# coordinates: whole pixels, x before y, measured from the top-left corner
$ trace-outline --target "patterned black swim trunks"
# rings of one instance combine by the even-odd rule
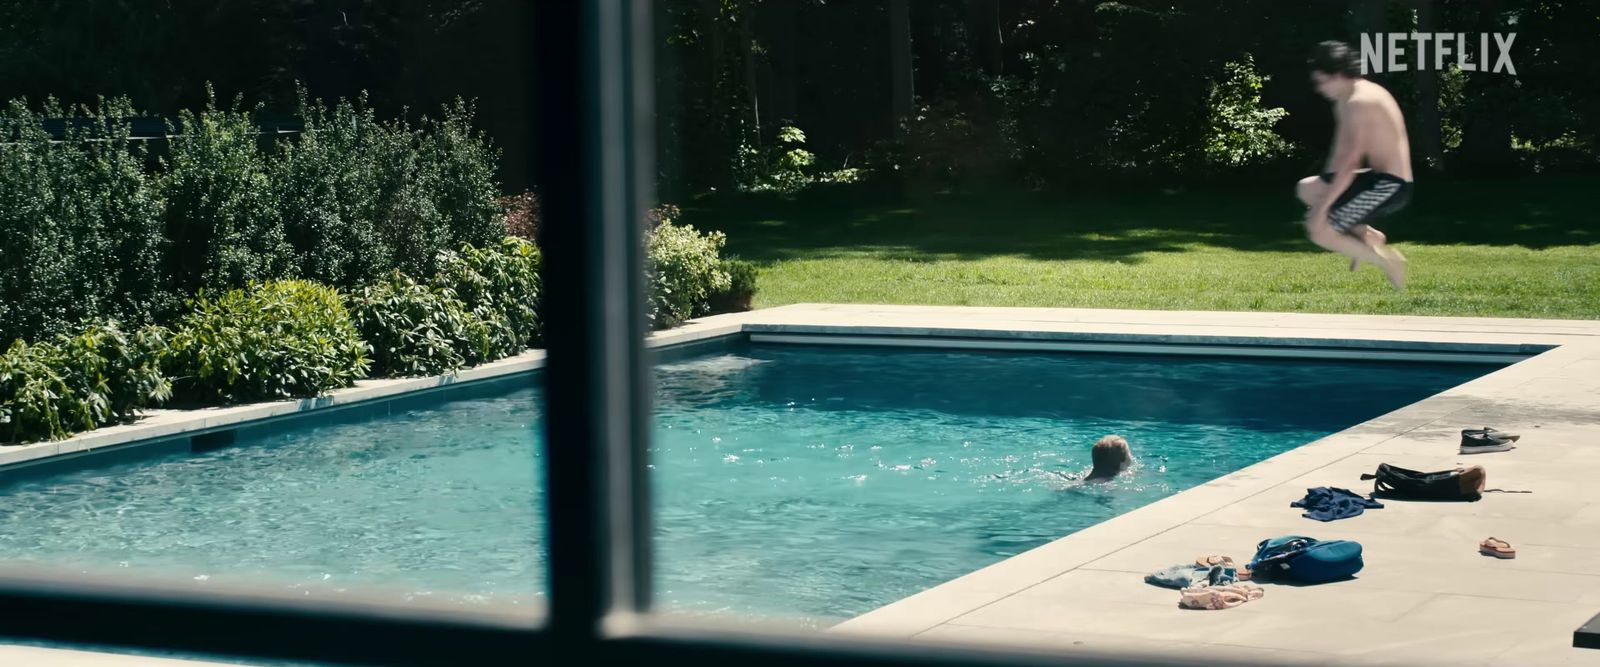
[[[1346,191],[1339,196],[1329,210],[1328,221],[1336,230],[1349,234],[1355,225],[1369,222],[1394,213],[1404,208],[1410,200],[1412,184],[1392,174],[1372,171],[1363,171],[1355,173],[1355,179]],[[1319,176],[1324,183],[1331,183],[1334,174],[1325,172]]]

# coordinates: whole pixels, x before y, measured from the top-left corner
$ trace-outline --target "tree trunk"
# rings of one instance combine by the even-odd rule
[[[1431,49],[1425,54],[1427,62],[1415,72],[1414,100],[1416,108],[1414,143],[1423,158],[1420,163],[1425,170],[1438,171],[1443,169],[1443,150],[1441,118],[1439,104],[1439,71],[1433,67],[1436,58]],[[1416,4],[1417,33],[1433,33],[1436,26],[1431,0],[1417,0]]]
[[[701,17],[707,30],[709,58],[709,81],[711,82],[712,98],[718,105],[723,101],[722,93],[725,87],[725,52],[723,27],[724,23],[721,7],[718,0],[701,0]]]
[[[1511,167],[1516,160],[1512,150],[1512,124],[1507,110],[1515,104],[1516,91],[1511,85],[1510,76],[1469,76],[1465,92],[1467,111],[1464,122],[1459,157],[1464,167],[1479,173],[1497,172]]]
[[[761,147],[763,138],[757,74],[757,65],[751,26],[754,8],[746,6],[738,14],[740,47],[740,57],[742,64],[744,86],[750,108],[750,117],[752,124],[752,136],[756,145]]]
[[[771,43],[768,50],[772,73],[768,97],[769,118],[775,119],[779,122],[797,123],[797,99],[796,40],[797,12],[798,2],[784,1],[759,5],[768,13],[770,30],[764,32],[771,34]]]
[[[971,31],[974,36],[975,60],[988,76],[997,76],[1003,73],[1003,41],[999,18],[999,6],[997,0],[969,0],[968,6]]]
[[[1361,42],[1361,35],[1369,33],[1382,32],[1385,26],[1385,11],[1387,4],[1387,0],[1350,0],[1347,22],[1347,29],[1351,36],[1349,42],[1352,47],[1359,49]]]
[[[1519,94],[1514,85],[1515,79],[1508,76],[1476,72],[1466,77],[1462,115],[1462,138],[1456,167],[1480,173],[1497,173],[1515,167],[1515,156],[1512,149],[1512,110],[1516,108]],[[1503,29],[1503,8],[1499,2],[1487,0],[1468,6],[1475,10],[1466,24],[1466,31],[1491,31]]]
[[[889,0],[890,40],[892,129],[897,136],[900,131],[901,121],[912,114],[914,92],[912,87],[913,75],[909,0]]]
[[[684,51],[668,45],[674,27],[673,16],[666,3],[655,4],[652,24],[655,32],[654,45],[656,55],[655,74],[657,83],[656,136],[657,193],[660,201],[679,201],[687,193],[685,156],[682,150],[682,136],[681,119],[685,117],[686,101],[683,86],[664,83],[678,81],[680,71],[686,67]]]

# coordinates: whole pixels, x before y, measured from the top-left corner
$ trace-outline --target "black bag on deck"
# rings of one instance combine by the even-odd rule
[[[1387,464],[1380,464],[1375,474],[1363,474],[1361,480],[1375,480],[1373,497],[1399,499],[1451,501],[1479,501],[1486,481],[1486,473],[1481,466],[1460,469],[1424,473]]]

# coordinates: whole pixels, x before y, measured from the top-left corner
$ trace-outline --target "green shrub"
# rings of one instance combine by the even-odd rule
[[[474,108],[465,101],[459,99],[444,108],[439,119],[423,119],[419,145],[420,181],[427,184],[439,222],[448,233],[445,237],[448,248],[464,245],[488,247],[498,243],[506,234],[495,174],[498,154],[484,134],[473,129]]]
[[[349,297],[350,311],[357,328],[372,348],[373,374],[377,376],[411,376],[439,374],[459,369],[470,359],[481,359],[490,355],[490,338],[488,329],[451,290],[421,284],[403,274],[395,273],[389,279],[363,288]]]
[[[470,365],[480,364],[520,353],[534,344],[527,341],[525,334],[515,326],[506,314],[483,304],[469,310],[469,339],[473,345],[465,351],[466,362]]]
[[[434,286],[452,292],[463,301],[482,329],[474,336],[488,341],[480,358],[469,357],[468,362],[477,363],[517,353],[541,341],[541,325],[538,306],[541,292],[539,250],[531,242],[515,237],[503,237],[497,246],[482,248],[463,246],[460,251],[441,253]]]
[[[213,290],[241,287],[249,283],[283,277],[289,273],[292,255],[284,237],[280,204],[275,200],[266,160],[257,146],[258,129],[249,112],[240,111],[237,104],[231,109],[218,109],[213,99],[202,113],[179,112],[180,124],[168,130],[174,135],[160,184],[166,203],[166,230],[171,246],[166,265],[167,278],[178,292],[190,295],[203,288]]]
[[[1204,151],[1206,160],[1213,165],[1236,167],[1265,162],[1282,156],[1290,150],[1289,144],[1273,130],[1274,125],[1289,113],[1282,108],[1265,108],[1261,105],[1260,92],[1265,78],[1258,73],[1252,58],[1247,55],[1242,61],[1225,63],[1223,77],[1211,86],[1208,102],[1208,129]]]
[[[536,243],[538,238],[540,218],[539,199],[533,191],[526,191],[520,194],[500,198],[499,203],[503,212],[504,235],[521,238]]]
[[[0,428],[4,429],[0,442],[24,442],[41,439],[66,437],[71,418],[62,419],[64,397],[72,396],[72,392],[54,365],[58,352],[49,344],[30,345],[20,339],[15,341],[5,353],[0,355]]]
[[[709,314],[712,295],[729,290],[731,282],[729,275],[724,269],[719,254],[726,242],[726,236],[720,232],[701,233],[691,226],[674,224],[670,219],[663,219],[647,236],[647,266],[648,316],[653,328],[669,328],[691,318]]]
[[[472,109],[461,101],[445,108],[441,120],[424,119],[418,128],[400,120],[377,124],[368,134],[366,151],[378,195],[370,207],[381,240],[392,259],[392,268],[413,276],[432,275],[438,268],[439,251],[466,245],[486,247],[498,242],[506,233],[494,172],[497,155],[484,136],[471,129]]]
[[[664,221],[676,220],[682,215],[681,208],[672,203],[663,203],[655,207],[647,210],[645,215],[647,224],[647,231],[662,223]]]
[[[858,182],[870,177],[895,181],[912,181],[940,187],[960,186],[992,179],[1000,170],[1005,159],[1005,140],[1001,126],[997,120],[953,100],[946,100],[927,105],[920,105],[913,114],[900,120],[895,137],[878,141],[864,152],[866,169],[841,169],[818,180],[842,183]]]
[[[452,246],[431,192],[432,184],[421,178],[421,157],[418,149],[421,133],[402,119],[373,124],[362,138],[374,194],[363,215],[372,220],[381,245],[390,261],[383,271],[397,270],[413,277],[433,274],[437,252]]]
[[[735,258],[727,258],[722,261],[722,270],[729,276],[729,284],[727,289],[714,292],[709,300],[709,310],[713,313],[738,312],[750,310],[756,290],[757,271],[754,264]]]
[[[65,180],[72,171],[73,152],[67,146],[53,142],[40,124],[40,119],[20,100],[14,100],[5,108],[4,137],[0,139],[0,249],[0,332],[6,341],[25,335],[64,331],[72,319],[77,302],[72,286],[75,260],[71,214],[62,195],[73,185]]]
[[[807,137],[801,129],[793,126],[781,126],[771,144],[765,150],[742,141],[737,150],[733,168],[735,179],[743,190],[753,192],[774,192],[782,194],[794,194],[820,183],[855,183],[864,180],[868,171],[858,167],[827,170],[818,166],[816,155],[805,148]]]
[[[80,263],[81,270],[97,272],[101,277],[90,289],[104,289],[101,297],[109,300],[96,312],[83,312],[84,318],[110,318],[133,324],[147,324],[173,312],[181,303],[181,298],[163,285],[161,271],[165,241],[163,225],[164,202],[154,179],[145,173],[148,156],[145,142],[131,140],[132,128],[128,120],[138,114],[127,100],[103,101],[96,111],[84,110],[83,114],[96,124],[93,130],[75,136],[87,157],[79,191],[86,202],[78,211],[84,226],[101,234],[94,248],[97,252]]]
[[[37,112],[19,99],[0,109],[0,256],[0,344],[19,337],[37,341],[72,330],[81,319],[109,318],[133,324],[169,320],[180,313],[182,301],[202,289],[214,292],[291,276],[347,288],[369,283],[397,269],[414,276],[433,276],[441,251],[466,245],[492,247],[506,234],[507,217],[495,180],[497,153],[485,136],[474,130],[472,106],[460,100],[415,127],[402,120],[380,121],[361,99],[326,105],[301,100],[307,131],[265,153],[252,112],[235,104],[221,109],[213,98],[200,113],[180,112],[158,175],[146,169],[145,145],[129,140],[129,119],[140,115],[125,101],[104,102],[95,108],[66,108],[49,101]],[[72,118],[63,142],[44,131],[43,118]],[[532,234],[534,208],[518,208],[518,233]]]
[[[377,279],[394,266],[391,250],[380,232],[379,204],[385,183],[372,154],[385,138],[385,131],[362,99],[355,103],[342,101],[330,109],[302,97],[300,107],[305,129],[297,138],[280,142],[277,158],[272,164],[272,184],[282,214],[286,238],[293,250],[298,277],[346,288]]]
[[[170,385],[160,371],[158,355],[162,348],[164,331],[156,327],[147,327],[128,335],[113,321],[90,324],[74,335],[60,335],[52,342],[31,345],[19,340],[0,356],[0,442],[25,442],[35,440],[64,438],[76,432],[132,420],[141,408],[159,404],[170,396]]]
[[[92,428],[109,423],[120,423],[132,420],[138,409],[160,404],[172,395],[170,381],[161,373],[160,356],[166,348],[167,330],[158,326],[148,326],[125,333],[115,320],[89,324],[74,336],[58,336],[56,344],[64,359],[65,378],[70,386],[94,389],[84,394],[94,403],[103,405],[94,417]]]
[[[185,401],[207,403],[308,397],[349,385],[367,373],[369,346],[361,339],[337,290],[308,281],[285,280],[251,285],[248,289],[234,289],[212,296],[203,293],[192,302],[193,310],[175,324],[163,366],[173,381],[175,394]]]
[[[135,323],[146,322],[167,303],[158,288],[161,242],[160,203],[142,170],[143,148],[128,140],[127,117],[132,113],[125,101],[103,102],[96,108],[63,108],[48,100],[37,114],[19,99],[0,110],[0,239],[0,344],[22,336],[36,341],[73,330],[80,320],[107,317]],[[43,117],[77,116],[81,122],[69,125],[64,141],[56,141],[42,129]]]

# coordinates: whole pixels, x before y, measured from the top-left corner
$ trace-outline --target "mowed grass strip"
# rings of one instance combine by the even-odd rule
[[[1600,315],[1600,219],[1579,200],[1583,189],[1576,181],[1422,184],[1411,208],[1381,225],[1410,260],[1410,282],[1404,294],[1393,291],[1374,266],[1349,273],[1346,260],[1310,245],[1299,228],[1300,206],[1282,192],[1115,193],[1066,197],[1016,193],[973,196],[929,195],[885,203],[832,193],[790,200],[775,198],[721,198],[685,207],[685,222],[729,234],[729,251],[759,264],[757,307],[806,302],[1023,306],[1526,317],[1592,319]]]

